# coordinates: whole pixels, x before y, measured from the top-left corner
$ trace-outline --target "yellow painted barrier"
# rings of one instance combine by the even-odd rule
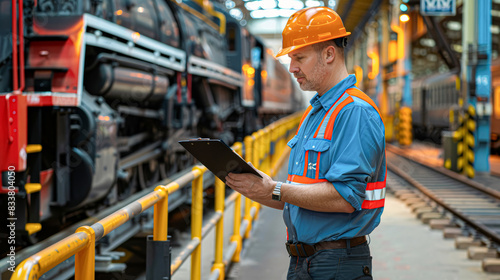
[[[241,223],[241,199],[242,195],[237,192],[237,196],[235,200],[234,212],[233,233],[230,240],[236,246],[234,254],[232,257],[231,261],[236,262],[240,262],[240,255],[242,247],[242,237],[240,233]],[[242,146],[240,142],[235,145],[235,150],[241,157],[242,153]]]
[[[246,136],[244,140],[245,146],[245,159],[248,163],[248,161],[252,162],[257,163],[256,158],[257,160],[256,153],[254,147],[254,143],[258,141],[256,137],[258,133],[253,133],[252,136]],[[244,220],[247,221],[248,226],[244,236],[245,239],[249,238],[252,227],[252,220],[251,211],[252,201],[248,198],[245,197],[245,209]]]
[[[203,175],[207,168],[197,166],[193,168],[193,172],[197,172],[198,173],[195,179],[192,184],[192,199],[191,238],[194,239],[198,239],[201,244],[202,236],[202,230],[203,208]],[[199,243],[192,254],[191,259],[191,279],[201,279],[201,247]]]
[[[171,264],[171,273],[175,273],[190,254],[192,259],[191,268],[191,279],[201,279],[201,243],[203,238],[209,230],[210,224],[203,228],[203,175],[206,170],[205,166],[195,166],[192,171],[184,175],[168,185],[157,186],[153,191],[92,225],[78,228],[75,233],[32,256],[26,259],[17,266],[11,280],[37,280],[45,273],[72,256],[75,256],[75,280],[91,280],[95,278],[95,243],[112,231],[154,205],[154,216],[153,241],[166,241],[168,224],[168,196],[182,187],[192,182],[192,240],[185,251],[180,254]],[[287,141],[294,135],[303,112],[299,112],[286,117],[267,127],[245,138],[245,159],[272,176],[276,175],[282,163],[287,159],[289,150],[286,146]],[[258,216],[260,205],[246,198],[245,202],[244,225],[241,221],[241,195],[236,193],[230,196],[229,200],[234,201],[235,207],[234,211],[233,234],[230,239],[233,250],[229,260],[223,260],[224,251],[223,236],[223,230],[225,186],[220,180],[216,179],[216,187],[215,218],[208,222],[214,224],[216,228],[216,247],[212,272],[219,279],[225,279],[225,268],[230,261],[239,262],[242,243],[242,237],[241,233],[244,229],[245,238],[249,237],[253,222]],[[236,143],[232,148],[241,155],[243,148],[241,143]],[[271,150],[271,142],[275,146]]]

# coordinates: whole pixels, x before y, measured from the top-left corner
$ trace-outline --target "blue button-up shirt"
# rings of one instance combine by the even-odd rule
[[[304,120],[296,136],[287,144],[292,148],[289,160],[288,174],[302,176],[313,177],[319,167],[319,179],[324,179],[331,182],[341,196],[355,208],[354,213],[334,213],[313,211],[296,206],[289,203],[285,203],[283,215],[287,227],[289,239],[294,242],[314,243],[342,239],[348,239],[369,234],[379,223],[384,207],[363,210],[361,206],[365,198],[365,190],[368,182],[384,179],[385,172],[385,130],[381,117],[373,107],[363,100],[353,96],[353,102],[349,103],[340,111],[335,120],[331,141],[323,139],[312,139],[326,113],[348,88],[355,87],[356,79],[354,75],[350,75],[321,96],[316,94],[311,100],[312,109]],[[310,159],[316,160],[317,152],[322,153],[317,167]],[[305,154],[308,150],[308,162],[305,162]]]

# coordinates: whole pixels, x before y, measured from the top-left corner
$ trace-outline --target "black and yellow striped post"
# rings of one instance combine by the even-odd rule
[[[464,161],[464,134],[465,136],[464,130],[465,128],[464,123],[464,117],[462,114],[458,114],[458,126],[457,130],[454,131],[453,136],[453,141],[458,144],[456,145],[457,151],[457,157],[456,170],[453,170],[459,173],[463,173]],[[446,159],[445,162],[445,167],[449,169],[452,169],[453,164],[450,159]]]
[[[476,119],[476,114],[474,105],[469,105],[466,114],[466,119],[464,123],[464,156],[464,172],[466,176],[470,178],[474,178],[475,174],[474,165],[474,157],[475,159],[474,153],[475,141]]]
[[[394,136],[395,140],[399,142],[400,135],[399,134],[400,126],[399,128],[400,120],[400,115],[399,117],[400,111],[400,107],[399,102],[396,102],[394,113],[393,124],[394,132]]]
[[[412,112],[411,108],[404,106],[399,111],[398,137],[399,144],[403,146],[410,146],[412,143]]]

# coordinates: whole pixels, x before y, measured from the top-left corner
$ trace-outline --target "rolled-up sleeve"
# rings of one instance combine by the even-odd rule
[[[361,206],[365,197],[365,191],[367,184],[375,173],[381,161],[380,158],[383,154],[384,144],[384,128],[379,116],[366,108],[354,104],[343,109],[336,118],[333,131],[332,140],[330,166],[325,176],[327,180],[331,182],[342,197],[353,206],[356,210],[361,210]]]

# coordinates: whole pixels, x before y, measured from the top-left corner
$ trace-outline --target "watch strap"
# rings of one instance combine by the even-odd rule
[[[272,193],[272,199],[277,201],[281,201],[281,187],[283,183],[283,182],[278,181]]]

